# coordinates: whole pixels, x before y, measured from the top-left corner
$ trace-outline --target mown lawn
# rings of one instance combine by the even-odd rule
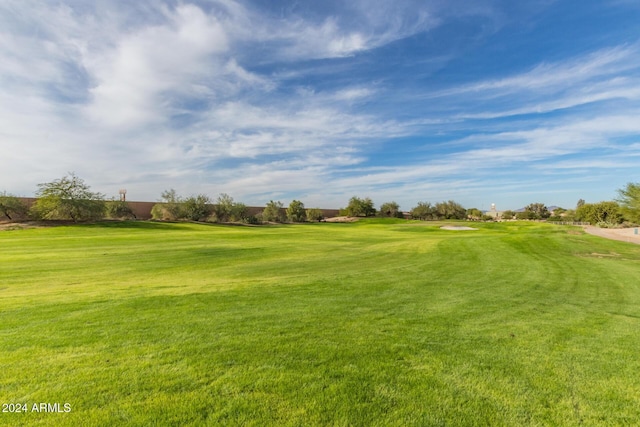
[[[586,235],[579,229],[531,223],[479,224],[477,231],[444,231],[439,224],[394,220],[373,220],[350,224],[319,224],[249,227],[139,222],[109,223],[0,232],[0,403],[27,404],[27,413],[0,413],[1,425],[102,426],[267,425],[408,426],[635,425],[640,416],[640,246]],[[68,404],[71,412],[33,412],[33,404]]]

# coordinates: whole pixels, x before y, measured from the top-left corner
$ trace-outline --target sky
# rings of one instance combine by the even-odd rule
[[[250,206],[261,206],[270,200],[300,200],[308,207],[337,208],[346,206],[351,196],[370,197],[377,206],[393,200],[408,211],[418,203],[454,200],[468,208],[518,209],[534,201],[573,209],[580,198],[592,203],[613,199],[627,182],[640,182],[640,3],[636,0],[382,0],[318,1],[204,0],[198,1],[130,0],[1,0],[0,5],[0,192],[32,197],[39,183],[49,182],[73,172],[109,199],[125,188],[128,200],[155,201],[169,187],[184,196],[206,194],[214,200],[223,192]]]

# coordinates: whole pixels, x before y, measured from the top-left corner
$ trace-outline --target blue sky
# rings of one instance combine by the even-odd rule
[[[377,205],[394,200],[406,211],[421,201],[455,200],[466,207],[516,209],[533,202],[572,208],[580,198],[593,202],[612,199],[627,182],[640,182],[640,3],[635,0],[587,1],[400,0],[304,1],[119,1],[115,0],[42,2],[33,0],[4,0],[0,5],[0,190],[31,197],[38,185],[74,171],[96,190],[114,198],[125,187],[131,200],[157,200],[164,189],[175,188],[182,196],[204,193],[213,198],[224,192],[249,205],[262,205],[271,199],[329,208],[345,206],[351,196],[371,197]]]

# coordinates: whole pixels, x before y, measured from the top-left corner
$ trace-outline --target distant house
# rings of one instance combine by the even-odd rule
[[[495,203],[492,203],[491,206],[490,210],[486,211],[484,211],[484,214],[491,217],[495,220],[500,220],[502,217],[502,212],[504,211],[497,211]]]

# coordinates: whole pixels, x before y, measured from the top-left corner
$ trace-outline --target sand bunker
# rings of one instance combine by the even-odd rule
[[[465,226],[442,226],[439,228],[446,230],[453,230],[457,231],[468,230],[477,230],[479,229]]]
[[[353,222],[358,221],[358,218],[356,217],[339,216],[339,217],[326,218],[324,221],[327,222]]]

